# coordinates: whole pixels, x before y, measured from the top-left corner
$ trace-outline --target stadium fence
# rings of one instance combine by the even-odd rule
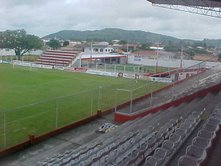
[[[154,84],[160,86],[149,86],[150,83],[148,81],[144,84],[140,84],[135,81],[139,80],[132,80],[126,92],[124,91],[119,91],[119,89],[124,89],[125,85],[123,84],[107,86],[100,86],[97,88],[90,90],[84,91],[70,95],[56,98],[35,103],[19,107],[9,110],[4,110],[0,109],[0,150],[7,148],[28,140],[29,135],[39,136],[53,130],[60,128],[78,121],[96,114],[98,110],[103,111],[113,108],[117,105],[124,103],[146,94],[154,90],[159,89],[165,84],[159,83]]]

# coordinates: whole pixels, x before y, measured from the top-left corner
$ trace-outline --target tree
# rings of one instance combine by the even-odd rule
[[[127,41],[125,40],[121,40],[120,39],[119,44],[126,45],[127,43]]]
[[[14,49],[15,53],[19,60],[20,60],[23,55],[33,49],[41,49],[43,45],[43,44],[42,40],[38,37],[33,35],[27,34],[25,30],[8,30],[1,33],[0,34],[0,48],[3,48]]]
[[[69,41],[64,41],[63,46],[65,47],[69,45]]]
[[[46,44],[54,50],[59,48],[60,46],[61,48],[61,45],[59,41],[55,39],[51,39],[50,41],[46,43]]]
[[[221,60],[221,53],[218,54],[218,59]]]
[[[142,44],[140,48],[141,49],[146,50],[150,50],[150,48],[152,44],[151,42],[147,42],[149,43]]]

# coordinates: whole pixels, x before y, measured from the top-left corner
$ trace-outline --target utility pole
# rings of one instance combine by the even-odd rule
[[[91,49],[89,63],[90,61],[89,67],[91,67],[92,54],[93,50],[92,43],[94,41],[91,41]]]
[[[157,74],[158,62],[158,54],[159,44],[158,42],[157,47],[156,58],[156,62],[155,71]]]
[[[180,67],[182,70],[183,66],[183,46],[181,46],[181,55],[180,59],[181,57],[180,62]]]

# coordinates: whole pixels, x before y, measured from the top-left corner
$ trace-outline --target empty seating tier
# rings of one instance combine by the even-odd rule
[[[46,50],[38,59],[35,63],[38,64],[46,65],[59,66],[67,66],[75,59],[79,52],[77,51],[69,51],[53,50]]]
[[[187,103],[183,103],[176,107],[172,107],[154,114],[150,115],[127,122],[111,132],[103,135],[92,141],[76,149],[66,151],[64,154],[58,154],[37,163],[38,166],[49,165],[65,165],[100,166],[98,165],[107,166],[124,166],[128,165],[139,166],[143,165],[160,166],[164,166],[169,165],[176,156],[178,159],[174,165],[191,166],[191,165],[198,166],[207,158],[207,150],[213,145],[213,141],[220,129],[221,119],[221,112],[220,105],[215,105],[220,102],[221,93],[217,94],[209,94],[203,98],[197,98]],[[210,99],[214,99],[212,102],[211,108],[204,109],[205,104],[203,103]],[[185,150],[183,154],[178,153],[181,149]],[[191,139],[190,145],[186,143]]]

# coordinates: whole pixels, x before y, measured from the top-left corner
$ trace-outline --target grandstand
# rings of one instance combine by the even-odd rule
[[[151,165],[155,166],[172,165],[184,165],[188,166],[211,162],[210,157],[216,148],[217,141],[220,139],[221,109],[220,98],[221,100],[221,93],[211,93],[203,97],[196,98],[188,103],[183,103],[176,107],[171,107],[166,110],[127,122],[114,131],[105,135],[103,135],[96,139],[75,149],[69,150],[62,154],[57,154],[50,158],[41,161],[36,164],[37,166],[46,165],[123,165]]]
[[[79,51],[70,51],[54,50],[47,50],[37,59],[36,64],[48,65],[57,66],[69,66],[72,62],[77,56],[79,53]]]
[[[78,67],[93,66],[97,63],[101,64],[102,63],[126,63],[126,55],[114,54],[101,54],[95,53],[92,55],[89,53],[85,53],[78,50],[71,51],[65,50],[46,50],[37,60],[35,63],[37,64],[55,66],[61,66],[68,67],[66,66],[72,67],[70,66]]]

